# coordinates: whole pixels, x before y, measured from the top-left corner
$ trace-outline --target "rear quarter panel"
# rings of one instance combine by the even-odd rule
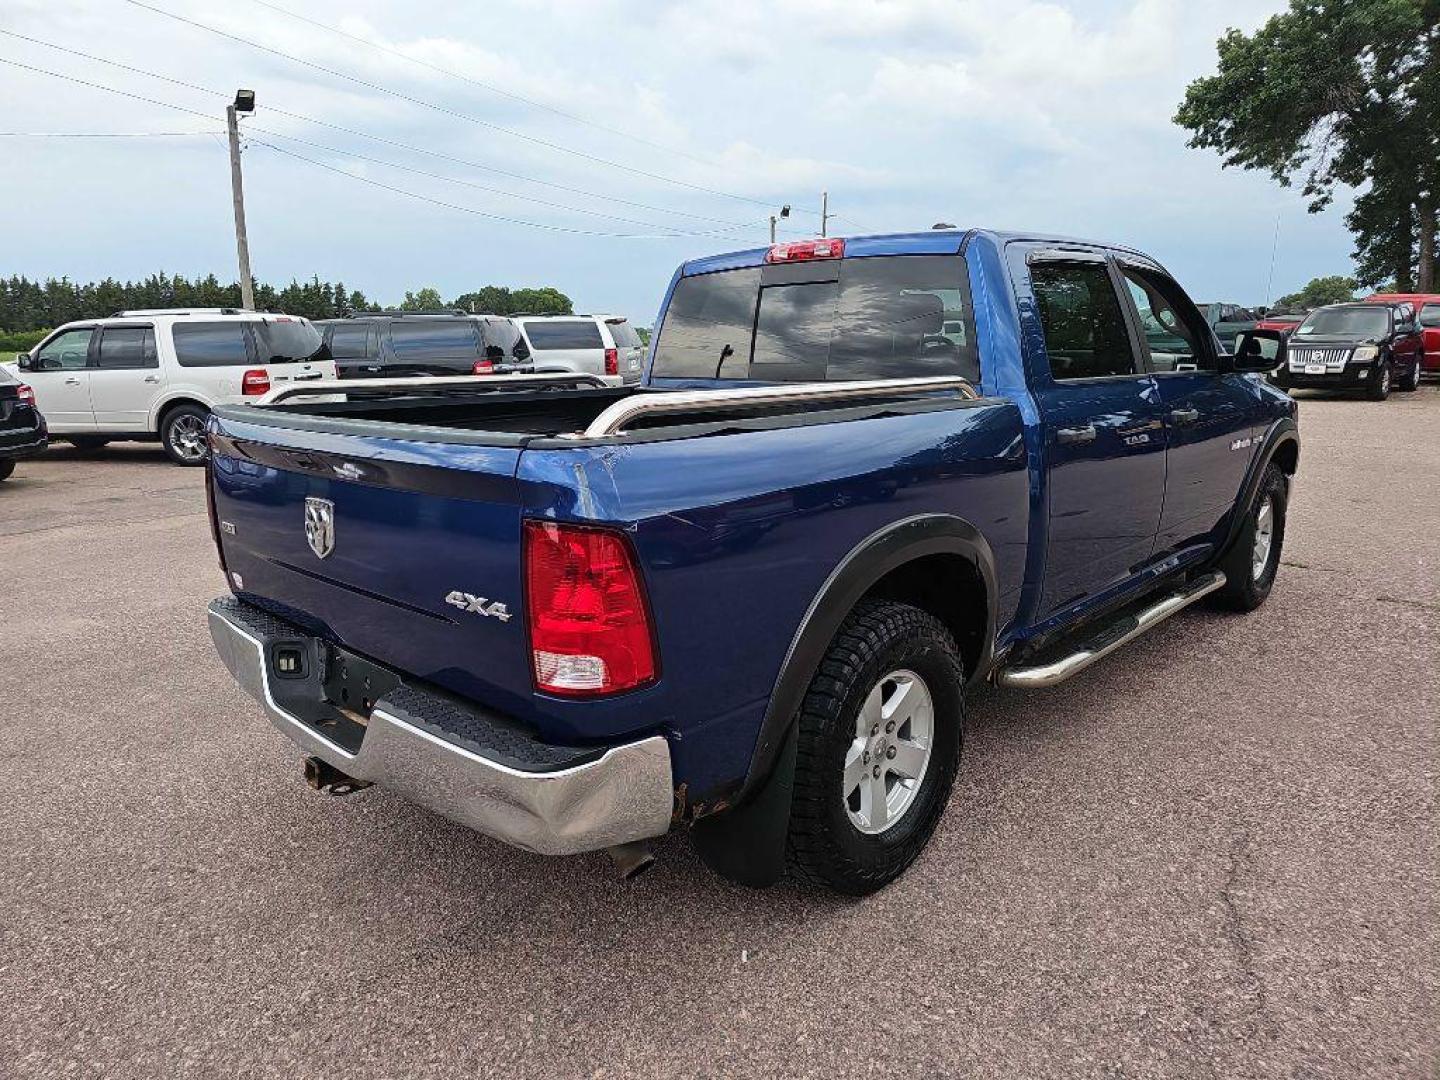
[[[969,521],[986,537],[996,560],[1002,624],[1012,615],[1022,582],[1028,523],[1027,457],[1019,409],[1009,402],[991,401],[963,408],[687,439],[525,451],[516,474],[524,515],[548,519],[618,525],[632,536],[646,578],[660,650],[661,678],[652,688],[596,703],[537,698],[550,730],[587,736],[635,734],[636,724],[663,730],[672,741],[676,776],[696,799],[746,774],[761,720],[785,656],[807,610],[836,565],[871,534],[914,514],[950,513]]]

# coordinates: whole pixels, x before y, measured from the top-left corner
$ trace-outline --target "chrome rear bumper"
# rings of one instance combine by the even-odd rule
[[[242,688],[261,703],[271,723],[304,750],[351,777],[389,789],[416,804],[517,847],[544,854],[572,854],[662,835],[670,827],[674,796],[668,742],[658,735],[610,748],[583,764],[552,770],[514,768],[411,722],[412,713],[381,699],[373,707],[358,751],[351,753],[275,702],[264,626],[285,625],[250,606],[227,597],[210,604],[209,627],[219,655]]]

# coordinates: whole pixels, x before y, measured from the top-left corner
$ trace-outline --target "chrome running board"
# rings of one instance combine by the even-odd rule
[[[1183,589],[1168,594],[1139,611],[1105,624],[1078,642],[1075,650],[1057,660],[1043,664],[1003,668],[996,677],[996,684],[1009,688],[1037,688],[1053,686],[1069,678],[1159,624],[1172,615],[1225,585],[1227,577],[1216,569],[1187,584]]]

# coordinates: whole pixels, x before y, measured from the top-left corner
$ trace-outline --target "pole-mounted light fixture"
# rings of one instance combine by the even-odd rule
[[[237,113],[253,113],[255,108],[255,92],[252,90],[241,89],[237,91],[234,102],[234,107]]]

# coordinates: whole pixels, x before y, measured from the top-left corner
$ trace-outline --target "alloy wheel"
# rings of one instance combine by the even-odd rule
[[[1269,562],[1274,539],[1275,516],[1273,498],[1267,494],[1257,513],[1252,550],[1252,579],[1258,582],[1263,577]]]
[[[910,669],[897,669],[883,676],[871,690],[857,716],[855,736],[846,753],[841,794],[849,820],[862,833],[876,836],[894,827],[910,809],[923,782],[930,760],[935,734],[935,708],[933,696],[923,678]]]

